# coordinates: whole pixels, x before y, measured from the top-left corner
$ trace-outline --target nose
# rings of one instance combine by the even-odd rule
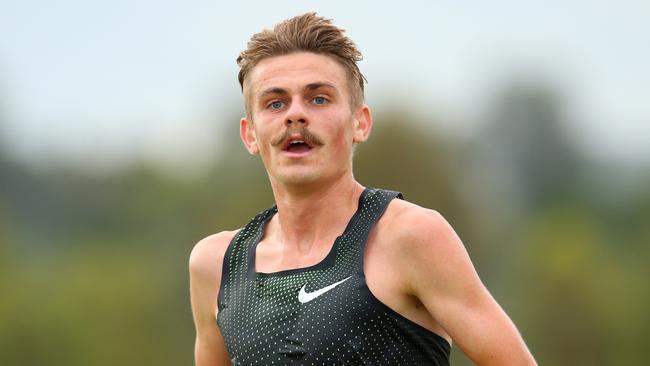
[[[288,126],[294,124],[298,124],[307,125],[308,123],[307,113],[303,104],[301,100],[293,100],[285,116],[285,124]]]

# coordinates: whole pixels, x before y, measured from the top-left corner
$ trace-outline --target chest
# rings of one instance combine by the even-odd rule
[[[338,237],[332,236],[324,239],[306,249],[289,248],[280,244],[267,239],[262,239],[255,249],[255,271],[259,273],[275,273],[290,270],[313,267],[325,260],[332,251]]]
[[[258,276],[239,288],[228,298],[218,315],[218,323],[231,356],[247,364],[267,365],[275,363],[286,364],[287,360],[316,361],[315,357],[329,357],[331,363],[341,363],[337,357],[354,357],[364,344],[364,334],[368,332],[368,327],[377,322],[374,308],[368,305],[367,292],[364,297],[364,283],[361,275],[352,271],[348,272],[332,267],[328,270],[296,271]]]
[[[399,243],[388,242],[380,221],[376,227],[371,230],[365,243],[357,242],[356,244],[360,250],[357,254],[358,258],[351,260],[350,256],[338,253],[341,237],[326,238],[309,250],[301,253],[295,250],[283,250],[282,246],[267,239],[261,240],[255,249],[254,267],[256,272],[262,274],[271,274],[262,280],[258,279],[260,287],[266,288],[260,293],[286,293],[291,291],[298,293],[301,286],[309,280],[314,284],[307,286],[315,286],[320,283],[324,288],[344,278],[351,273],[360,272],[372,295],[393,309],[401,313],[414,312],[417,308],[417,301],[408,295],[404,279],[405,268],[401,268],[397,264],[396,257],[400,255],[398,248]],[[342,262],[345,268],[337,270],[337,275],[326,280],[319,282],[318,278],[302,278],[294,282],[289,278],[282,280],[273,280],[274,274],[283,274],[301,271],[307,271],[330,265],[335,261]],[[286,286],[294,286],[288,290]],[[344,291],[339,288],[338,292]]]

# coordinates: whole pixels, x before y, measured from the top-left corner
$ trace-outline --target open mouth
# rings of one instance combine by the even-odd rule
[[[312,147],[302,139],[289,139],[284,145],[284,146],[283,150],[288,152],[297,153],[305,152],[310,151]]]

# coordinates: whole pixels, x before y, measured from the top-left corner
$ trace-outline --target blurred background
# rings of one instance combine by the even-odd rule
[[[362,184],[402,191],[410,201],[438,210],[449,220],[463,240],[485,284],[516,323],[534,355],[543,365],[641,365],[650,335],[650,224],[650,71],[650,3],[643,1],[500,1],[462,6],[450,1],[414,2],[334,1],[324,5],[295,4],[290,1],[222,3],[211,1],[25,1],[0,2],[0,364],[21,366],[60,365],[190,365],[193,361],[194,332],[189,302],[187,262],[191,248],[199,239],[218,231],[238,228],[274,201],[261,163],[246,153],[238,138],[238,121],[243,112],[235,59],[252,34],[294,15],[314,10],[346,29],[366,57],[359,65],[368,80],[366,97],[376,120],[372,137],[356,152],[355,175]],[[456,347],[451,358],[454,365],[471,365]]]

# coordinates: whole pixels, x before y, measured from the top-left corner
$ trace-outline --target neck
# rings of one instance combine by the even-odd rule
[[[358,207],[359,197],[365,188],[350,175],[331,184],[321,185],[317,187],[289,187],[277,184],[272,184],[273,192],[278,210],[275,234],[278,241],[287,249],[291,248],[300,253],[308,253],[314,245],[323,244],[331,244],[331,239],[341,234],[352,216]]]

